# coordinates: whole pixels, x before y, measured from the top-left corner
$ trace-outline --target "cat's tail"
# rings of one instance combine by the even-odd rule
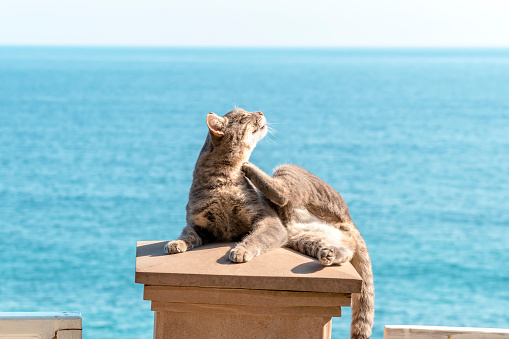
[[[374,289],[372,269],[369,255],[366,244],[358,233],[357,240],[357,248],[351,261],[352,264],[363,280],[361,293],[352,294],[352,314],[351,335],[351,339],[366,339],[370,337],[372,330],[374,315]]]

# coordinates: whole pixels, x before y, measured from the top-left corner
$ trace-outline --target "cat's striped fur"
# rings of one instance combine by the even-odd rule
[[[263,138],[267,132],[266,120],[261,112],[247,112],[241,109],[236,109],[221,117],[211,113],[206,117],[209,133],[197,161],[187,207],[187,224],[178,240],[171,241],[164,247],[168,254],[179,253],[208,242],[221,241],[238,241],[237,246],[231,250],[229,257],[233,262],[245,262],[266,251],[285,245],[289,247],[318,259],[325,265],[340,264],[350,260],[363,279],[362,293],[353,296],[351,337],[356,339],[370,337],[374,314],[374,293],[371,263],[366,245],[351,219],[347,206],[339,193],[326,183],[301,167],[290,165],[280,166],[271,177],[249,162],[249,158],[257,142]]]

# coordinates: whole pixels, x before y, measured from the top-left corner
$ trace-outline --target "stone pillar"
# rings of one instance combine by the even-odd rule
[[[350,263],[340,266],[325,267],[314,259],[289,249],[282,248],[271,251],[253,259],[249,263],[236,264],[229,261],[228,253],[235,243],[209,244],[181,254],[165,255],[163,248],[166,242],[138,242],[136,264],[136,282],[144,285],[144,299],[152,301],[152,309],[155,313],[154,338],[289,338],[331,338],[331,318],[341,316],[341,306],[350,306],[352,293],[360,293],[362,280]]]

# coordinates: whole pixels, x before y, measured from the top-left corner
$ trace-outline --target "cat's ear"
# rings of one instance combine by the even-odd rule
[[[215,114],[211,112],[207,115],[206,120],[209,129],[212,134],[219,137],[223,135],[224,135],[224,130],[226,126],[227,122],[227,119],[223,117],[220,117]]]

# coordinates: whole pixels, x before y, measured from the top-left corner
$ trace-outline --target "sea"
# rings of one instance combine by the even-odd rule
[[[249,160],[268,173],[284,162],[301,165],[324,180],[341,193],[369,249],[373,265],[376,296],[376,315],[372,338],[382,338],[384,325],[425,325],[509,328],[509,49],[222,48],[46,47],[0,46],[0,311],[77,311],[83,315],[83,338],[152,338],[153,314],[134,279],[136,242],[143,240],[169,240],[177,238],[185,224],[185,211],[194,165],[207,133],[205,118],[209,111],[221,115],[236,107],[263,112],[274,132],[260,142]],[[348,338],[351,309],[344,307],[342,317],[333,319],[332,338]]]

